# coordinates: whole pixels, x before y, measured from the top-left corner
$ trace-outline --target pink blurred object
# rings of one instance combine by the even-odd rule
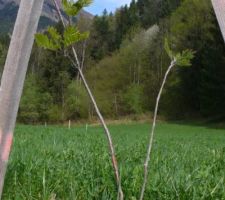
[[[11,133],[7,134],[4,146],[3,148],[2,159],[4,162],[8,161],[9,155],[11,148],[13,139],[13,135],[14,134]]]

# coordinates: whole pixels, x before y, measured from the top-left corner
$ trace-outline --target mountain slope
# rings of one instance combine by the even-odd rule
[[[20,0],[0,0],[0,33],[6,33],[11,32],[16,18],[19,6]],[[45,0],[42,13],[39,24],[39,30],[46,28],[49,25],[55,24],[58,20],[57,14],[53,4],[51,0]],[[91,14],[83,10],[79,13],[78,17],[82,17],[80,16],[90,19],[94,18],[93,17]]]

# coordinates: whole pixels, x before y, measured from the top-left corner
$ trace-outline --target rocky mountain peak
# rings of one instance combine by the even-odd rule
[[[14,24],[19,6],[21,0],[0,0],[0,33],[5,33],[11,31]],[[41,17],[39,24],[39,29],[42,29],[49,25],[51,25],[57,22],[58,22],[58,18],[57,13],[54,7],[52,0],[45,0],[44,2],[43,9]],[[83,17],[91,20],[93,17],[93,15],[89,13],[84,10],[83,10],[79,13],[78,18],[82,16]],[[60,6],[61,6],[61,0],[57,0]]]

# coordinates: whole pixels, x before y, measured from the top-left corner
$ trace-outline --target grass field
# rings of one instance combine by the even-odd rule
[[[101,127],[89,127],[87,132],[85,126],[75,127],[70,130],[62,127],[58,127],[24,126],[20,125],[16,129],[13,151],[10,160],[5,184],[3,200],[13,199],[17,200],[30,199],[35,199],[46,200],[53,199],[76,200],[86,200],[90,199],[101,200],[116,199],[116,188],[110,160],[107,149],[106,140]],[[207,200],[211,199],[218,200],[225,200],[225,129],[218,129],[200,126],[170,124],[162,123],[157,126],[153,152],[153,158],[150,167],[150,174],[145,199],[164,200],[176,199],[195,200]],[[146,124],[132,124],[128,125],[114,125],[110,126],[117,152],[118,159],[122,176],[122,183],[126,199],[131,200],[138,199],[143,177],[143,162],[145,157],[147,141],[150,126]]]

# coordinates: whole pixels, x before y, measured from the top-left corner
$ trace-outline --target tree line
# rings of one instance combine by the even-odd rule
[[[90,39],[77,44],[79,57],[85,55],[83,70],[93,91],[98,104],[104,115],[110,118],[116,118],[128,115],[138,115],[154,111],[155,102],[164,74],[170,62],[164,47],[165,38],[167,38],[173,50],[178,52],[184,49],[191,49],[195,52],[195,56],[190,67],[176,68],[169,78],[168,83],[163,93],[160,110],[160,114],[173,119],[180,119],[202,117],[214,120],[222,120],[225,116],[224,108],[225,104],[225,49],[222,37],[211,4],[210,0],[133,0],[130,4],[120,8],[114,13],[108,13],[105,9],[101,16],[95,16],[92,22],[82,18],[77,22],[81,31],[90,30]],[[55,52],[42,50],[34,45],[29,65],[29,69],[19,111],[19,121],[27,123],[50,122],[58,122],[68,120],[86,119],[94,117],[94,110],[81,83],[77,72],[71,65],[70,61],[64,57],[64,50],[59,50]],[[1,36],[0,43],[0,65],[2,71],[9,40],[6,36]],[[62,24],[58,23],[55,28],[62,33]]]

